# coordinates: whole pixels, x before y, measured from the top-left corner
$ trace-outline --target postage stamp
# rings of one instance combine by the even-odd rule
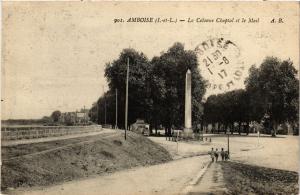
[[[203,75],[207,75],[208,84],[208,88],[215,92],[222,92],[227,91],[233,89],[236,83],[240,81],[244,73],[245,68],[244,63],[240,58],[241,54],[239,47],[232,41],[221,37],[222,38],[212,38],[202,42],[196,46],[195,51],[197,55],[199,62],[199,68]]]

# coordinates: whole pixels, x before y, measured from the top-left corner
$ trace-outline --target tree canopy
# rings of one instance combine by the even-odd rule
[[[129,76],[129,88],[128,103],[129,101],[128,120],[129,124],[135,123],[136,119],[141,118],[150,123],[151,127],[158,128],[159,124],[169,129],[173,126],[182,128],[184,120],[184,105],[185,75],[187,70],[190,69],[192,73],[192,107],[193,121],[199,122],[203,113],[203,108],[201,102],[203,96],[205,92],[205,81],[200,74],[197,68],[198,63],[196,55],[193,51],[185,50],[182,43],[176,43],[160,56],[156,56],[149,60],[142,52],[138,52],[133,49],[124,49],[121,53],[118,59],[106,64],[105,72],[105,76],[108,82],[109,90],[103,96],[99,98],[90,111],[91,120],[97,121],[95,115],[98,109],[98,121],[103,124],[103,108],[106,106],[107,123],[115,124],[115,90],[118,89],[118,127],[124,127],[125,87],[127,64],[127,60],[129,60],[130,71]]]
[[[241,90],[236,90],[221,94],[216,95],[212,95],[208,97],[204,105],[204,120],[206,124],[218,124],[217,130],[218,132],[221,130],[226,131],[228,126],[233,134],[234,128],[234,124],[235,122],[239,124],[238,132],[241,133],[241,123],[250,123],[249,112],[249,97],[246,90],[240,89]]]
[[[92,121],[103,124],[115,124],[116,90],[118,91],[118,128],[124,128],[126,74],[128,60],[130,69],[129,73],[128,118],[128,124],[132,124],[138,119],[143,119],[150,124],[150,128],[156,129],[160,126],[163,125],[168,133],[172,127],[179,128],[183,128],[184,124],[185,77],[188,69],[190,69],[192,74],[192,113],[193,129],[198,124],[218,124],[217,131],[231,129],[232,133],[235,129],[234,124],[239,124],[238,132],[241,133],[242,125],[249,126],[250,121],[255,121],[260,122],[268,114],[275,129],[277,124],[289,121],[294,122],[298,120],[299,105],[298,101],[299,91],[299,81],[297,77],[297,72],[290,60],[286,60],[282,61],[274,57],[266,57],[259,68],[252,66],[249,70],[249,76],[245,81],[245,89],[241,89],[228,92],[221,94],[209,96],[205,102],[202,100],[206,90],[206,82],[201,75],[199,71],[197,58],[194,52],[189,50],[185,50],[183,44],[179,43],[174,43],[166,52],[162,52],[159,56],[155,56],[150,60],[142,53],[130,48],[122,51],[117,59],[106,64],[105,72],[105,76],[108,82],[109,90],[102,95],[92,107],[89,114]],[[248,132],[247,128],[243,130]]]
[[[249,70],[249,77],[245,80],[246,90],[235,90],[222,94],[209,96],[204,105],[204,119],[206,123],[214,124],[218,123],[218,128],[223,125],[227,129],[228,125],[232,131],[234,130],[233,123],[248,123],[252,121],[260,122],[265,120],[267,117],[268,123],[267,132],[271,133],[272,129],[276,131],[278,124],[286,122],[297,123],[298,119],[299,105],[298,101],[299,91],[299,81],[297,77],[297,72],[290,60],[286,60],[282,61],[274,57],[266,57],[259,68],[252,66]]]
[[[267,113],[270,117],[271,122],[275,130],[278,124],[288,121],[294,121],[298,120],[298,111],[299,107],[298,103],[299,89],[299,81],[297,77],[297,71],[294,67],[292,61],[288,60],[281,61],[277,58],[273,57],[267,57],[263,62],[259,68],[253,66],[250,68],[249,75],[245,82],[246,84],[246,88],[250,96],[251,114],[252,112],[251,118],[254,120],[259,120]]]
[[[59,110],[55,110],[57,111],[52,112],[51,117],[52,118],[54,122],[58,122],[61,115],[61,112]]]
[[[185,90],[185,78],[187,70],[190,69],[192,74],[192,121],[196,124],[200,122],[203,113],[202,98],[205,93],[205,86],[206,82],[200,74],[197,67],[198,65],[197,58],[194,51],[184,50],[184,46],[180,43],[175,43],[168,51],[163,53],[158,57],[153,57],[152,62],[153,66],[151,74],[151,84],[154,109],[152,115],[160,114],[163,116],[159,116],[160,121],[153,121],[154,124],[158,123],[162,123],[165,127],[169,128],[173,125],[177,127],[182,127],[184,123],[184,112]]]

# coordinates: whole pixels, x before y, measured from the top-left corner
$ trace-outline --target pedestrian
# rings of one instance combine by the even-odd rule
[[[225,151],[225,160],[227,161],[229,158],[229,152],[227,151]]]
[[[211,157],[213,163],[214,161],[214,149],[212,147],[211,150],[209,153]]]
[[[218,160],[219,153],[217,147],[214,153],[215,157],[215,162],[219,161]]]
[[[221,148],[221,156],[223,162],[225,159],[225,152],[223,148]]]

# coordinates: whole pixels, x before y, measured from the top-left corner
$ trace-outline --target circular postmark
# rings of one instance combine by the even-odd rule
[[[198,58],[199,63],[199,67],[202,74],[208,81],[208,87],[213,93],[217,93],[224,92],[240,87],[245,68],[243,62],[240,58],[240,50],[237,45],[233,42],[229,40],[222,38],[212,38],[197,45],[195,49],[196,54]]]

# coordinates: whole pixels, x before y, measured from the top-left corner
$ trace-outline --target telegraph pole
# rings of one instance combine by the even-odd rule
[[[104,95],[105,101],[105,126],[107,124],[106,121],[106,97]]]
[[[230,153],[229,148],[229,134],[227,134],[227,144],[228,156],[228,158]]]
[[[129,71],[129,58],[127,58],[127,69],[126,84],[126,96],[125,111],[125,141],[126,139],[127,123],[128,117],[128,87]]]
[[[115,121],[116,119],[115,124],[115,129],[118,129],[117,125],[118,121],[118,91],[116,88],[115,92],[116,90],[116,114]]]
[[[105,106],[104,104],[105,114],[105,118],[104,123],[106,126],[106,96],[104,90],[104,86],[103,84],[103,89],[104,99],[105,103],[104,101]]]
[[[99,108],[98,99],[96,103],[97,105],[97,113],[96,114],[97,118],[96,121],[97,119],[97,124],[100,124],[99,115]]]
[[[83,109],[84,113],[84,124],[86,124],[86,117],[85,104],[84,106],[84,111]]]

